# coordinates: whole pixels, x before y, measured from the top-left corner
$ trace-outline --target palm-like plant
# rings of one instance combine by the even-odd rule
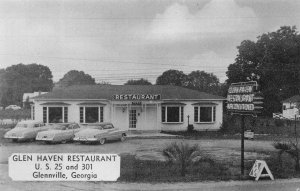
[[[181,176],[185,176],[187,171],[187,168],[192,164],[200,160],[201,158],[201,154],[199,146],[197,144],[193,145],[192,146],[187,143],[179,142],[181,143],[174,142],[164,148],[163,153],[163,154],[168,160],[170,162],[173,164],[177,164],[180,168]]]

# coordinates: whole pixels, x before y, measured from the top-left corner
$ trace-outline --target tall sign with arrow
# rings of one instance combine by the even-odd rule
[[[250,115],[257,118],[257,114],[260,113],[263,108],[262,106],[263,102],[263,98],[261,94],[258,90],[258,85],[256,81],[249,81],[251,82],[246,82],[232,83],[229,88],[228,90],[227,99],[227,110],[230,114],[241,115],[241,174],[244,175],[244,143],[245,121],[245,117],[246,115]]]

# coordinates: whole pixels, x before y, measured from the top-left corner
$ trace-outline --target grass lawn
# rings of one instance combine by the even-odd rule
[[[180,173],[179,167],[163,161],[157,161],[141,160],[137,159],[134,155],[121,155],[121,175],[118,181],[125,182],[180,182],[203,181],[210,181],[233,180],[251,180],[255,179],[249,176],[250,170],[254,164],[255,160],[245,160],[245,176],[241,176],[240,171],[240,163],[232,163],[227,161],[221,162],[217,162],[212,159],[202,161],[193,165],[188,168],[188,172],[185,177],[181,176]],[[293,163],[288,157],[284,159],[284,161],[281,165],[277,160],[275,151],[271,156],[265,159],[275,179],[290,178],[300,178],[300,172],[295,172],[293,167]]]

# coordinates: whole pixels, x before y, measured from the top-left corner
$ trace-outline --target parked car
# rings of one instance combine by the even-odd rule
[[[99,124],[94,124],[82,130],[75,134],[75,136],[73,140],[76,141],[84,143],[89,142],[99,142],[102,146],[108,140],[116,140],[120,139],[122,142],[125,141],[126,137],[126,131],[115,128],[112,123],[97,123]]]
[[[14,110],[18,110],[22,108],[21,107],[16,105],[10,105],[6,107],[5,110],[10,109]]]
[[[35,140],[35,138],[38,132],[47,130],[50,127],[45,125],[43,122],[40,121],[28,120],[26,121],[22,121],[17,124],[13,129],[7,132],[4,136],[4,138],[11,139],[14,141],[27,140]]]
[[[68,141],[72,141],[74,137],[75,133],[76,133],[80,130],[80,126],[76,123],[68,123],[64,124],[53,124],[50,129],[49,129],[46,131],[39,132],[36,137],[36,140],[39,141],[43,141],[46,143],[64,143]]]

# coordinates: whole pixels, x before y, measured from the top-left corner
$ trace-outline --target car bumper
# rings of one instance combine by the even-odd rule
[[[82,142],[93,142],[100,141],[96,138],[92,138],[80,137],[76,137],[72,139],[75,141]]]
[[[4,136],[4,138],[9,139],[19,140],[23,140],[30,139],[25,137],[19,136]]]
[[[53,138],[36,138],[37,141],[53,141]]]

